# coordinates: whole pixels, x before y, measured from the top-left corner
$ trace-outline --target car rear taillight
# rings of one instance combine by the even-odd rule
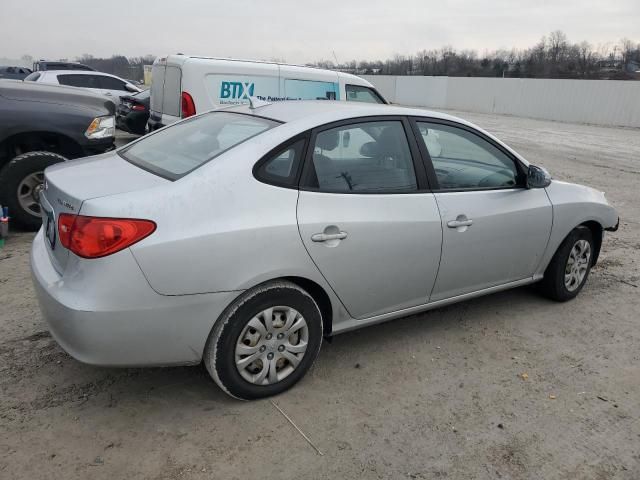
[[[186,92],[182,92],[181,97],[181,114],[182,118],[186,118],[192,116],[196,114],[196,110],[195,105],[193,99],[190,94]]]
[[[143,105],[139,104],[132,104],[131,106],[131,110],[136,111],[143,111],[147,108]]]
[[[85,258],[98,258],[110,255],[128,247],[148,236],[156,230],[155,222],[148,220],[84,216],[62,213],[58,220],[58,231],[60,243],[78,256]]]

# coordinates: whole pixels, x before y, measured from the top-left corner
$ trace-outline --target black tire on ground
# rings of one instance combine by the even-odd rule
[[[305,290],[288,281],[272,281],[256,287],[247,291],[228,307],[214,326],[209,336],[203,357],[203,361],[212,378],[227,394],[238,399],[249,400],[271,396],[286,391],[299,381],[312,366],[319,352],[323,334],[322,317],[320,309],[314,300]],[[280,381],[266,385],[257,385],[243,378],[236,365],[236,345],[241,334],[246,331],[245,327],[254,317],[270,307],[289,307],[297,310],[306,322],[308,330],[308,339],[306,351],[293,371]]]
[[[590,270],[593,264],[594,252],[594,246],[593,237],[590,229],[584,226],[580,226],[572,230],[559,247],[552,259],[545,272],[543,280],[540,283],[540,291],[548,298],[561,302],[573,299],[577,296],[584,286],[588,278]],[[590,249],[590,256],[585,276],[577,287],[570,291],[565,284],[565,274],[570,254],[574,246],[579,240],[585,240],[589,243]]]
[[[55,153],[44,151],[35,151],[21,154],[9,161],[0,171],[0,204],[9,208],[9,215],[12,221],[29,230],[37,230],[41,224],[41,217],[30,212],[22,207],[18,198],[18,187],[25,178],[32,174],[39,172],[43,172],[46,167],[67,160],[62,156]]]

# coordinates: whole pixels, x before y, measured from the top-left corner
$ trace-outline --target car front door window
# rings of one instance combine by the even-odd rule
[[[380,96],[380,95],[371,88],[363,86],[353,85],[346,85],[345,87],[347,99],[349,101],[369,103],[373,103],[384,104],[384,100]]]
[[[522,177],[513,159],[498,148],[476,134],[464,129],[448,125],[424,122],[417,122],[421,137],[429,154],[441,190],[464,189],[479,189],[512,188],[522,184]]]
[[[379,121],[351,124],[319,132],[315,139],[312,155],[312,172],[309,187],[328,192],[364,193],[408,192],[417,190],[417,183],[410,150],[402,122],[398,121]]]

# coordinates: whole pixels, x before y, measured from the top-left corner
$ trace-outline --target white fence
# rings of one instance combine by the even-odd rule
[[[389,100],[394,103],[438,109],[447,109],[486,113],[492,113],[569,122],[613,126],[640,127],[640,81],[538,79],[398,76],[364,75],[365,79],[369,81]]]

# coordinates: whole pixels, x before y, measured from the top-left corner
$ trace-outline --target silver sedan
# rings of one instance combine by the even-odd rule
[[[498,291],[539,281],[546,296],[562,302],[578,295],[599,255],[604,231],[617,229],[618,216],[599,190],[551,179],[545,170],[531,164],[495,137],[464,120],[439,113],[389,106],[322,101],[263,104],[256,103],[205,113],[156,132],[111,153],[48,168],[41,200],[44,222],[32,245],[32,271],[41,307],[57,343],[81,362],[109,366],[204,364],[217,384],[234,398],[253,399],[276,394],[294,385],[312,366],[324,337]]]

